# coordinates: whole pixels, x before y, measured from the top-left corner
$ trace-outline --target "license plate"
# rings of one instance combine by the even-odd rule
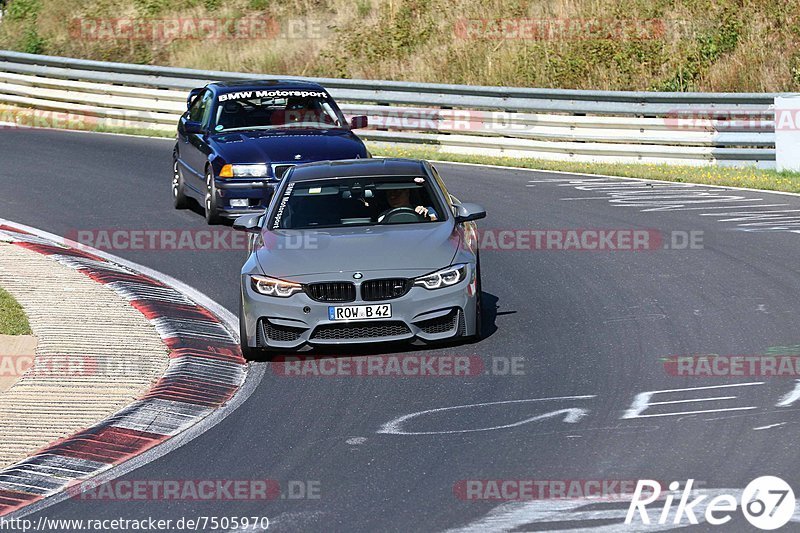
[[[391,304],[380,304],[378,305],[346,306],[329,306],[328,309],[329,320],[336,321],[361,320],[383,319],[392,317]]]
[[[249,202],[246,198],[244,199],[231,199],[230,202],[231,207],[247,207],[249,206]]]

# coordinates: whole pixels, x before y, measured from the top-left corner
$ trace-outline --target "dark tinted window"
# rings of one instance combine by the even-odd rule
[[[196,122],[202,122],[204,117],[205,112],[210,101],[209,91],[205,91],[195,99],[189,110],[188,120]]]
[[[291,127],[322,128],[343,127],[345,123],[344,118],[335,106],[331,98],[325,93],[314,91],[243,91],[219,95],[214,121],[214,131],[226,131],[240,129],[277,129]],[[273,93],[282,94],[291,93],[306,94],[306,96],[256,96],[260,93],[272,94]]]
[[[393,176],[381,177],[312,180],[289,183],[276,204],[276,211],[270,223],[270,229],[303,229],[319,227],[339,227],[351,225],[405,224],[412,223],[432,223],[443,219],[447,216],[432,189],[436,185],[429,183],[429,178]]]

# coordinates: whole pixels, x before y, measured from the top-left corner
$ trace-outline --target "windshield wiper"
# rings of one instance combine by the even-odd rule
[[[269,125],[261,126],[243,127],[224,129],[217,132],[218,133],[222,133],[246,131],[279,131],[298,129],[296,130],[305,129],[322,129],[326,130],[335,129],[342,129],[342,126],[322,124],[305,125],[301,124],[294,124],[292,125]]]

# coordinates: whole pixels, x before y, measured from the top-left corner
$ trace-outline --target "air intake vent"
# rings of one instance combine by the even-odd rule
[[[385,279],[371,280],[366,281],[361,284],[361,298],[365,301],[375,301],[392,299],[401,297],[407,293],[410,287],[409,280],[402,278]]]
[[[317,301],[324,302],[349,302],[354,301],[356,292],[354,284],[350,282],[325,282],[310,284],[305,286],[305,290],[309,297]]]
[[[282,179],[286,172],[296,165],[290,164],[277,164],[272,166],[273,172],[275,176],[278,180]]]

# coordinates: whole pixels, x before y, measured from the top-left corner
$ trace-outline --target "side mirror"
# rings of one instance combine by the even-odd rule
[[[464,203],[456,206],[456,214],[455,218],[457,223],[459,223],[481,219],[486,217],[486,212],[483,207],[472,203]]]
[[[186,134],[199,134],[203,133],[203,129],[201,123],[193,121],[186,120],[184,124],[184,130]]]
[[[354,116],[351,118],[350,127],[352,129],[357,129],[366,128],[368,125],[368,117],[362,115],[360,116]]]
[[[189,108],[197,95],[201,93],[204,89],[205,88],[193,88],[195,89],[191,89],[186,101],[187,109]]]
[[[260,220],[263,214],[252,214],[240,216],[233,221],[233,229],[256,234],[261,231]]]

